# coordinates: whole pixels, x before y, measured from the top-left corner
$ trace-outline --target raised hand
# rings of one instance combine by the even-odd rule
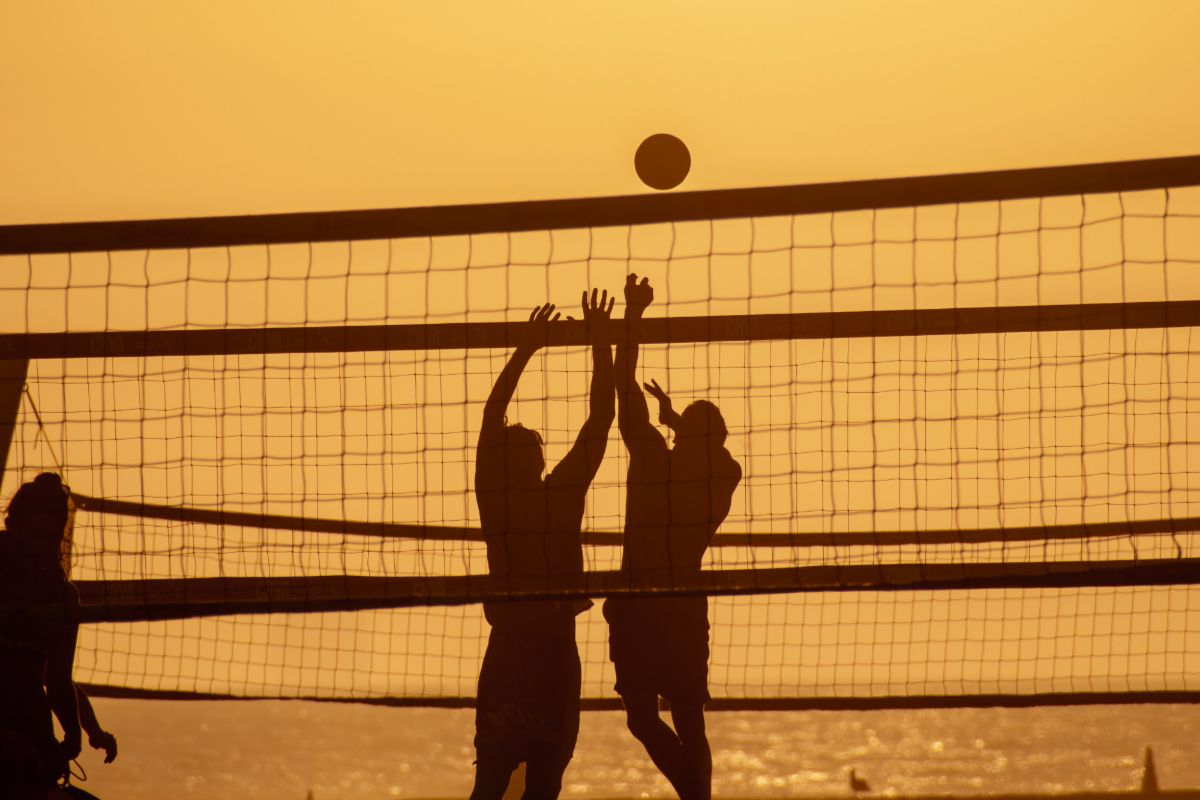
[[[667,394],[655,380],[651,379],[650,383],[643,384],[644,388],[647,392],[658,400],[659,404],[659,422],[672,428],[675,417],[671,400]]]
[[[604,320],[609,319],[615,303],[615,297],[610,299],[606,289],[602,294],[598,294],[599,290],[592,288],[590,298],[587,291],[583,291],[581,301],[583,314],[585,321]]]
[[[587,290],[582,293],[581,303],[584,321],[588,324],[589,336],[595,344],[608,344],[606,323],[610,318],[615,302],[615,297],[610,299],[606,289],[601,295],[597,289],[593,288],[589,296]]]
[[[545,345],[547,339],[545,325],[557,321],[562,314],[555,311],[555,304],[548,303],[534,308],[529,317],[528,323],[519,327],[518,349],[529,351],[536,350]]]
[[[95,749],[104,750],[105,754],[104,763],[111,763],[117,756],[117,742],[114,735],[106,731],[100,731],[93,735],[89,735],[89,743],[91,747]]]
[[[653,300],[654,294],[647,277],[643,277],[639,283],[637,275],[632,273],[627,276],[624,292],[626,303],[626,315],[639,316]]]

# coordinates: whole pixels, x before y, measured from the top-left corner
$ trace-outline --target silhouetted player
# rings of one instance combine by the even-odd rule
[[[65,771],[69,753],[78,753],[78,728],[89,734],[89,744],[106,752],[105,764],[117,758],[116,737],[101,728],[87,695],[70,680],[77,626],[62,615],[79,603],[70,580],[70,550],[73,510],[68,490],[57,474],[45,473],[20,487],[9,506],[6,519],[7,532],[0,534],[0,604],[14,603],[28,610],[3,616],[0,625],[0,787],[15,786],[5,798],[29,791],[39,798],[61,795],[47,793],[47,787]],[[50,718],[52,708],[67,733],[62,745],[54,741]],[[73,692],[77,705],[78,725],[72,726],[68,692]],[[40,669],[40,686],[35,690],[32,682],[35,669]],[[73,786],[76,796],[92,796]]]
[[[650,421],[646,400],[636,381],[637,343],[630,328],[625,344],[617,346],[615,371],[619,402],[618,425],[629,453],[626,520],[622,567],[634,583],[683,582],[700,572],[701,561],[712,537],[730,509],[732,495],[741,477],[741,468],[725,449],[726,427],[718,408],[708,401],[693,401],[680,416],[673,411],[669,397],[654,381],[645,388],[660,401],[660,419],[676,436],[673,449]],[[708,639],[707,598],[701,595],[660,598],[610,598],[603,608],[610,625],[610,652],[617,674],[616,690],[624,702],[629,728],[683,799],[711,797],[711,754],[705,732],[704,705],[709,698],[707,685]],[[626,319],[638,319],[654,297],[648,281],[629,274],[625,287]],[[670,701],[674,731],[658,715],[659,695]]]
[[[67,491],[57,475],[44,473],[19,488],[8,508],[5,534],[0,537],[0,605],[9,606],[0,616],[0,740],[3,754],[0,758],[0,785],[8,786],[12,797],[46,796],[48,788],[66,771],[67,763],[81,752],[81,730],[77,697],[71,676],[78,626],[70,617],[70,610],[78,605],[78,597],[60,566],[61,543],[68,519]],[[51,711],[65,732],[62,743],[55,740]]]
[[[505,412],[524,368],[541,343],[546,323],[559,319],[552,304],[535,308],[520,344],[498,378],[485,407],[478,446],[475,490],[487,549],[489,572],[496,587],[543,589],[549,577],[582,575],[583,565],[580,535],[586,492],[602,460],[615,411],[612,350],[601,338],[614,301],[593,291],[583,295],[583,314],[595,336],[588,417],[567,456],[543,479],[545,465],[540,434],[517,424],[507,424]],[[574,619],[591,601],[551,601],[489,602],[484,611],[492,627],[480,675],[476,709],[476,779],[471,798],[501,798],[518,763],[526,762],[526,798],[557,798],[564,771],[573,754],[579,726],[581,678]]]

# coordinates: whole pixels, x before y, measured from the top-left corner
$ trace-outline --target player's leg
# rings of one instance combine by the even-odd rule
[[[474,787],[470,796],[472,800],[500,800],[507,789],[512,773],[517,767],[520,759],[513,717],[513,699],[518,693],[519,682],[513,677],[518,674],[522,640],[518,633],[504,627],[492,627],[480,672],[476,698],[476,733],[474,742],[476,751],[476,770]]]
[[[66,800],[67,795],[57,788],[57,777],[67,765],[61,761],[58,744],[50,730],[51,723],[48,713],[45,718],[44,730],[31,729],[26,725],[9,727],[0,721],[0,797],[4,800]],[[0,708],[0,712],[12,712],[12,717],[19,717],[19,709]]]
[[[581,666],[575,636],[574,617],[566,617],[553,627],[546,626],[527,640],[523,650],[526,700],[524,706],[529,713],[522,714],[521,728],[525,730],[527,736],[520,750],[526,765],[523,800],[551,800],[558,797],[564,773],[573,755],[580,724]]]
[[[644,747],[652,761],[681,796],[685,796],[687,774],[680,740],[668,724],[660,718],[658,711],[658,695],[646,692],[632,692],[621,696],[626,710],[628,729]]]
[[[526,763],[525,789],[521,800],[554,800],[560,793],[563,775],[569,762],[569,757],[537,755],[530,757]]]
[[[708,634],[707,601],[703,598],[682,597],[673,600],[672,609],[676,624],[670,631],[666,649],[672,655],[670,670],[673,680],[663,686],[662,692],[670,703],[673,725],[680,742],[688,792],[680,796],[686,800],[709,800],[711,793],[712,756],[706,733],[704,707],[708,700]]]
[[[480,752],[477,759],[475,781],[470,797],[471,800],[500,800],[506,792],[513,772],[517,767],[519,762],[508,756]]]
[[[687,794],[679,792],[682,799],[708,800],[711,796],[712,756],[706,733],[703,700],[678,701],[673,699],[671,707],[672,720],[681,745],[682,759],[687,776],[686,780],[689,790]]]

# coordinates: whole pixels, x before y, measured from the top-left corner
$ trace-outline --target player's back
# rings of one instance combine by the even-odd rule
[[[582,547],[580,533],[588,484],[557,468],[545,480],[529,486],[506,486],[502,476],[476,474],[476,494],[493,585],[500,590],[524,591],[548,588],[551,582],[581,576],[583,571]],[[573,616],[578,610],[578,602],[538,601],[534,602],[485,604],[485,611],[491,623],[534,624],[550,617]]]
[[[699,570],[703,556],[715,532],[727,515],[733,493],[741,476],[741,468],[724,447],[677,445],[669,450],[661,438],[631,453],[627,481],[627,502],[623,567],[636,575],[668,571],[672,574]]]
[[[0,605],[12,607],[0,616],[0,652],[17,652],[27,650],[44,651],[48,647],[46,643],[59,634],[59,629],[68,623],[64,618],[48,611],[42,612],[44,606],[65,606],[77,601],[77,593],[55,564],[42,564],[38,554],[21,536],[8,532],[0,532]]]

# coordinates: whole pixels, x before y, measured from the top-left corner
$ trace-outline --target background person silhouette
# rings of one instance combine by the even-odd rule
[[[68,520],[68,493],[57,474],[43,473],[20,487],[8,506],[5,535],[0,536],[0,604],[7,607],[0,617],[0,739],[4,744],[0,765],[0,785],[6,785],[11,797],[45,796],[49,787],[67,771],[67,765],[81,750],[81,729],[76,691],[71,677],[78,626],[71,611],[78,606],[78,596],[61,568],[61,543]],[[55,740],[51,711],[64,731],[63,742]]]
[[[615,367],[618,398],[618,426],[630,456],[626,483],[627,501],[622,567],[633,586],[684,581],[698,573],[711,538],[728,513],[733,493],[741,477],[741,468],[724,447],[727,429],[718,408],[709,401],[695,401],[677,415],[668,396],[654,380],[644,388],[659,400],[660,419],[676,436],[671,449],[663,436],[650,421],[646,400],[636,381],[637,343],[630,325],[624,343],[617,346]],[[610,627],[610,654],[617,672],[616,690],[623,699],[629,728],[682,799],[711,797],[711,753],[705,732],[704,705],[709,698],[707,685],[708,639],[707,598],[701,595],[658,598],[610,597],[603,608]],[[638,320],[654,297],[649,281],[630,274],[625,285],[626,319]],[[658,716],[658,697],[669,700],[674,730]]]
[[[593,365],[588,416],[567,456],[543,479],[545,465],[540,434],[517,424],[507,424],[505,413],[525,366],[544,340],[546,325],[560,318],[550,303],[533,310],[515,351],[498,378],[486,403],[478,444],[475,489],[493,584],[498,589],[537,589],[545,586],[547,577],[582,576],[583,564],[580,532],[587,490],[602,460],[615,411],[612,351],[604,336],[614,301],[594,291],[583,294],[583,313],[593,337]],[[526,762],[525,798],[554,798],[559,794],[563,773],[573,754],[579,726],[581,675],[573,618],[592,604],[584,599],[486,603],[485,615],[492,627],[479,678],[476,707],[476,775],[472,799],[501,798],[518,763]]]

